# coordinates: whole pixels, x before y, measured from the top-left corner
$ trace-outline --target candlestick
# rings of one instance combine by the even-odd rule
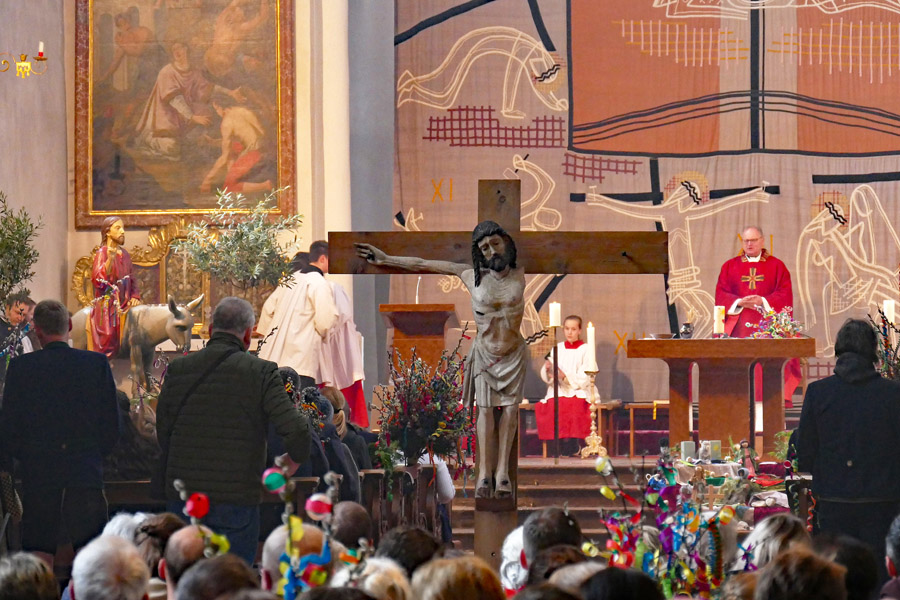
[[[724,329],[725,311],[725,307],[717,305],[714,308],[714,324],[713,335],[724,335],[725,331]]]
[[[586,370],[586,374],[590,377],[590,394],[591,430],[589,436],[585,438],[586,447],[581,450],[581,456],[583,459],[595,454],[599,456],[608,456],[607,449],[602,446],[602,438],[600,434],[600,425],[601,411],[599,398],[596,398],[594,382],[597,370]]]
[[[559,327],[562,325],[561,320],[561,304],[558,302],[551,302],[549,306],[549,327]]]
[[[590,321],[587,327],[587,354],[585,368],[584,367],[585,372],[598,371],[596,360],[595,328]]]
[[[883,300],[883,310],[885,317],[890,325],[893,325],[895,322],[895,306],[896,304],[894,300]]]

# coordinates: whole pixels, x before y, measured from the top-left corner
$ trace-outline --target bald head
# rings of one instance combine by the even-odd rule
[[[164,557],[166,565],[165,570],[165,578],[168,583],[175,587],[184,572],[194,564],[203,558],[204,546],[204,531],[207,536],[213,532],[206,527],[191,525],[182,528],[172,534],[167,543],[165,549]]]
[[[287,535],[287,528],[284,524],[273,530],[264,543],[261,559],[262,583],[264,589],[272,590],[280,578],[279,560],[286,547]],[[303,537],[292,545],[300,557],[310,554],[319,554],[322,550],[324,536],[323,531],[313,525],[303,524]],[[331,562],[329,570],[329,575],[340,563],[339,555],[345,550],[344,545],[332,538],[331,545]]]

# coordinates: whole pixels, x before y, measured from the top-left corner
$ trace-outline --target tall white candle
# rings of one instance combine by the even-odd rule
[[[883,310],[885,317],[889,323],[893,324],[895,316],[895,300],[883,300]]]
[[[599,371],[596,361],[595,342],[595,329],[592,323],[590,321],[587,327],[587,356],[586,360],[585,371]]]
[[[714,306],[714,325],[713,334],[724,334],[725,306]]]
[[[559,327],[562,325],[561,320],[561,304],[558,302],[551,302],[549,306],[549,327]]]
[[[41,40],[39,43],[39,50],[38,48],[39,55],[42,55],[44,51],[44,44]]]

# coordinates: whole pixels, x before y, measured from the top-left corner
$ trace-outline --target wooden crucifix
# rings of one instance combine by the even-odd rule
[[[513,240],[517,249],[516,266],[502,284],[492,284],[499,299],[508,289],[520,289],[518,304],[523,300],[524,274],[662,274],[668,271],[667,232],[520,232],[520,180],[480,180],[479,184],[478,220],[498,223]],[[332,273],[445,273],[459,276],[471,293],[478,328],[471,358],[480,336],[487,333],[492,309],[501,310],[504,303],[511,309],[503,318],[521,322],[521,310],[515,315],[515,301],[478,298],[486,293],[478,289],[482,270],[487,274],[487,263],[468,269],[473,257],[473,243],[486,259],[493,260],[490,245],[503,236],[466,232],[333,232],[329,234],[329,268]],[[518,423],[517,408],[521,399],[521,385],[519,396],[510,407],[510,398],[500,397],[500,403],[485,403],[483,395],[479,400],[478,441],[479,460],[476,482],[475,552],[493,563],[499,558],[499,548],[506,533],[516,527],[516,457],[513,452]],[[354,244],[367,244],[360,255]],[[476,385],[477,395],[485,391]],[[499,239],[500,252],[505,241]],[[522,352],[519,344],[514,352]],[[503,391],[492,388],[490,393]]]

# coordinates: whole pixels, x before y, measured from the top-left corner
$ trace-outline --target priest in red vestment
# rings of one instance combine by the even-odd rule
[[[120,339],[121,319],[127,309],[140,303],[140,296],[132,272],[133,268],[129,253],[124,249],[125,231],[122,219],[115,216],[105,218],[101,226],[101,232],[103,243],[94,255],[92,270],[92,281],[95,298],[91,312],[91,333],[89,337],[92,350],[103,353],[111,358],[118,352]]]
[[[721,269],[716,288],[715,303],[726,308],[725,333],[731,337],[741,338],[749,337],[757,330],[754,326],[758,324],[763,316],[760,310],[778,312],[793,305],[793,298],[790,272],[782,261],[769,254],[763,246],[763,232],[758,226],[750,226],[742,232],[742,250],[741,254],[725,262]],[[785,368],[785,396],[788,403],[801,378],[799,360],[793,358]]]

